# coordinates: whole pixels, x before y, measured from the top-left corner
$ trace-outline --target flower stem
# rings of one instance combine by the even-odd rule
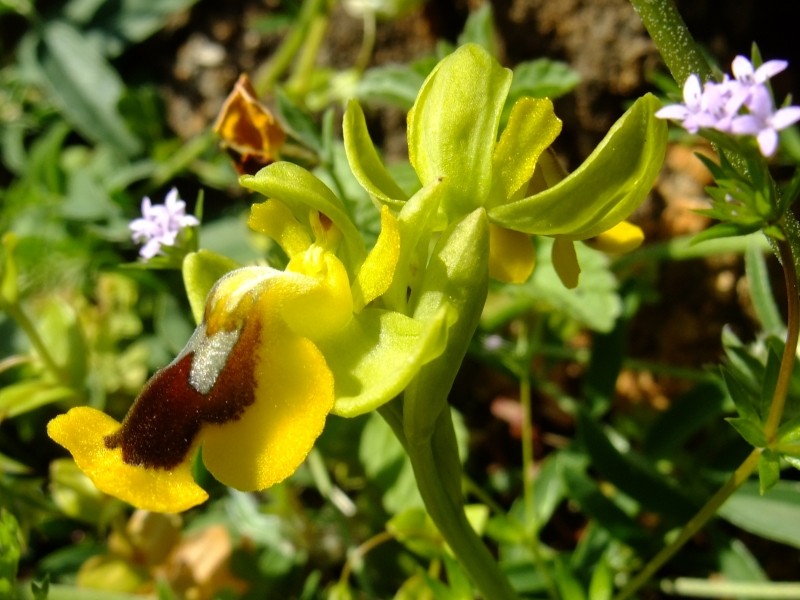
[[[711,519],[725,502],[752,474],[757,468],[761,451],[760,449],[754,449],[732,475],[729,479],[686,524],[675,539],[663,548],[617,595],[614,600],[625,600],[631,597],[665,564]]]
[[[441,412],[435,424],[432,437],[426,443],[410,444],[407,448],[419,490],[429,514],[457,558],[486,600],[514,600],[517,595],[482,541],[469,523],[464,512],[463,503],[455,501],[441,481],[453,475],[440,473],[440,465],[452,465],[452,461],[442,455],[457,452],[453,427],[449,407]]]
[[[785,279],[787,299],[787,335],[777,380],[764,429],[765,436],[770,447],[775,445],[793,370],[800,332],[800,295],[798,291],[796,249],[800,242],[797,230],[797,223],[788,220],[782,227],[786,239],[777,241],[777,248]],[[617,596],[614,600],[625,600],[630,597],[645,583],[696,533],[713,517],[722,505],[757,469],[762,449],[756,448],[748,456],[729,479],[684,527],[676,538],[659,552],[646,566]]]
[[[281,76],[289,67],[295,57],[306,41],[309,28],[317,16],[326,10],[326,0],[304,0],[295,24],[276,52],[272,55],[271,60],[260,68],[254,77],[254,88],[259,96],[264,96],[270,91]]]
[[[800,330],[800,293],[798,293],[797,268],[792,246],[792,238],[793,232],[791,227],[783,227],[787,239],[776,242],[781,264],[783,268],[787,295],[787,336],[774,392],[764,429],[764,433],[769,446],[775,443],[784,409],[789,386],[794,366]]]
[[[534,349],[539,347],[533,341],[534,336],[538,339],[540,328],[532,332],[524,320],[519,322],[521,327],[518,336],[517,350],[520,403],[522,408],[521,427],[522,444],[523,494],[525,523],[529,537],[531,551],[537,569],[543,577],[550,597],[557,600],[559,595],[556,585],[543,559],[539,541],[539,525],[535,502],[534,467],[535,463],[534,448],[534,439],[531,390],[532,388],[530,363]]]
[[[17,304],[8,304],[2,307],[2,308],[16,323],[25,334],[46,368],[56,379],[60,383],[71,387],[70,375],[57,362],[50,352],[47,346],[40,336],[38,331],[22,307]]]
[[[630,0],[633,7],[639,15],[644,25],[659,51],[674,79],[681,85],[693,72],[703,80],[711,79],[712,72],[700,49],[694,40],[672,0]]]

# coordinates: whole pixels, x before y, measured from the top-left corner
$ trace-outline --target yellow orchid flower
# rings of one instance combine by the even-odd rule
[[[98,410],[79,406],[49,422],[48,434],[72,453],[79,467],[104,491],[143,509],[178,513],[205,500],[208,495],[193,481],[190,463],[199,448],[205,466],[220,482],[242,490],[261,490],[291,475],[306,457],[336,402],[335,369],[354,371],[340,386],[340,413],[354,414],[393,397],[411,376],[407,369],[404,376],[370,386],[363,383],[375,357],[365,357],[360,372],[350,364],[357,361],[340,347],[349,341],[359,345],[352,327],[361,327],[367,337],[393,334],[400,323],[403,337],[398,343],[361,341],[382,360],[389,354],[407,354],[407,345],[423,341],[417,355],[432,348],[419,334],[425,330],[408,317],[373,314],[376,309],[363,309],[389,286],[400,248],[396,221],[386,208],[382,214],[383,230],[375,247],[365,258],[351,284],[347,270],[333,251],[342,235],[325,215],[312,211],[310,233],[282,203],[272,200],[254,207],[250,225],[274,237],[291,258],[285,271],[256,266],[237,269],[220,278],[208,295],[202,321],[180,354],[148,382],[121,424]],[[320,347],[337,356],[329,361]],[[365,316],[354,324],[354,311]],[[353,381],[361,382],[360,389],[353,389]]]

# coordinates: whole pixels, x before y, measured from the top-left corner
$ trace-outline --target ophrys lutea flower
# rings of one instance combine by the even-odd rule
[[[512,78],[511,71],[503,68],[482,48],[468,43],[440,62],[427,78],[408,117],[409,158],[422,187],[418,194],[430,195],[433,187],[438,205],[431,227],[440,229],[478,208],[485,210],[490,222],[490,267],[492,275],[508,281],[523,281],[533,268],[532,235],[544,235],[556,238],[554,262],[566,284],[576,284],[577,264],[572,246],[575,241],[591,240],[610,231],[611,238],[622,238],[619,248],[630,246],[640,235],[627,227],[614,231],[644,199],[662,164],[666,143],[666,127],[653,116],[660,103],[650,94],[638,100],[619,120],[586,161],[570,174],[563,173],[547,150],[562,129],[550,99],[522,97],[504,110]],[[375,201],[400,209],[409,200],[384,167],[370,141],[363,113],[357,102],[351,100],[344,119],[345,146],[353,173]],[[509,115],[501,131],[503,114]]]
[[[291,259],[284,271],[262,266],[241,267],[223,276],[209,292],[199,326],[179,355],[147,383],[121,424],[94,408],[78,407],[50,422],[47,433],[72,453],[78,465],[101,489],[138,507],[163,512],[179,512],[204,501],[207,496],[190,475],[192,460],[198,450],[207,469],[221,482],[241,490],[261,490],[289,476],[302,462],[321,432],[330,411],[350,417],[371,410],[398,394],[421,365],[442,350],[443,318],[422,323],[409,317],[367,305],[385,291],[390,284],[399,253],[398,225],[388,209],[382,211],[382,232],[369,254],[333,194],[310,174],[284,162],[254,180],[253,185],[267,188],[299,176],[310,203],[293,203],[300,195],[284,188],[286,203],[274,198],[253,208],[250,226],[273,237]],[[185,273],[190,294],[200,294],[191,272],[205,269],[203,254],[189,256]]]

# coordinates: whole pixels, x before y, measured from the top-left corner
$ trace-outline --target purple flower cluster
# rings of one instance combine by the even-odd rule
[[[185,214],[185,202],[178,197],[178,191],[175,187],[168,192],[164,204],[153,205],[149,197],[144,197],[141,206],[142,217],[132,221],[129,225],[133,240],[136,244],[144,244],[140,250],[140,255],[144,258],[149,259],[161,253],[161,246],[173,246],[179,233],[186,227],[199,225],[199,221],[195,216]]]
[[[659,118],[679,120],[687,131],[694,134],[701,128],[708,128],[731,134],[751,135],[756,137],[761,153],[768,157],[774,154],[778,146],[778,132],[800,120],[800,107],[794,106],[776,109],[766,81],[787,67],[788,62],[780,60],[769,60],[756,69],[745,56],[737,56],[732,63],[733,79],[726,74],[722,82],[706,82],[702,87],[699,77],[693,73],[686,81],[683,90],[684,103],[665,106],[655,114]]]

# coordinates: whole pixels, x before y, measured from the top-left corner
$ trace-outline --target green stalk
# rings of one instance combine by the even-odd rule
[[[442,411],[434,426],[432,437],[425,442],[409,443],[404,430],[403,401],[399,398],[380,407],[379,412],[406,450],[411,460],[418,488],[425,504],[427,511],[459,561],[486,600],[516,600],[518,597],[493,557],[467,520],[461,500],[454,498],[452,492],[441,483],[454,477],[450,470],[454,462],[460,472],[455,435],[449,409]]]
[[[787,337],[782,357],[777,381],[765,426],[764,431],[767,442],[770,446],[775,443],[783,412],[796,357],[798,341],[800,334],[800,294],[798,293],[797,268],[792,246],[793,229],[789,227],[783,227],[787,239],[776,243],[784,273],[787,296]]]
[[[434,426],[433,435],[429,442],[409,445],[408,450],[418,487],[429,515],[467,573],[486,600],[514,600],[518,597],[493,557],[467,520],[462,502],[456,501],[442,483],[454,475],[440,470],[442,465],[453,465],[453,450],[458,464],[458,459],[452,422],[449,410],[442,411]]]
[[[655,575],[657,571],[673,557],[717,512],[725,502],[753,473],[757,468],[761,452],[761,449],[754,449],[726,482],[697,513],[686,524],[675,539],[663,548],[617,595],[614,600],[626,600],[631,597],[646,583]]]
[[[796,223],[788,222],[782,228],[786,238],[776,243],[785,278],[787,298],[787,337],[764,431],[769,447],[775,446],[794,365],[800,332],[800,295],[798,291],[796,252],[800,243],[796,229]],[[614,600],[625,600],[634,594],[690,539],[712,518],[724,503],[757,469],[762,449],[756,448],[748,456],[731,477],[684,527],[676,538],[659,552],[645,567],[617,596]]]
[[[693,73],[698,75],[704,81],[712,78],[712,71],[674,4],[672,0],[630,0],[633,7],[639,15],[644,25],[659,51],[674,79],[681,84]]]
[[[71,387],[70,375],[59,365],[50,352],[47,346],[39,334],[38,331],[21,306],[17,304],[7,304],[3,309],[17,324],[27,337],[36,352],[44,364],[45,368],[55,377],[58,382]]]
[[[517,349],[520,403],[522,408],[521,434],[522,438],[522,457],[523,497],[525,512],[525,524],[529,532],[530,548],[538,571],[542,574],[550,597],[558,600],[559,594],[554,580],[542,556],[539,539],[539,525],[535,503],[534,466],[535,462],[534,449],[534,439],[532,409],[532,385],[530,369],[530,363],[534,349],[538,344],[532,343],[532,335],[526,322],[521,320]],[[541,327],[532,333],[538,338]]]
[[[278,80],[288,69],[295,57],[306,41],[307,34],[312,22],[319,15],[326,11],[326,0],[304,0],[303,4],[293,27],[278,49],[272,56],[269,62],[261,67],[254,76],[253,86],[259,96],[263,96],[270,92]]]

